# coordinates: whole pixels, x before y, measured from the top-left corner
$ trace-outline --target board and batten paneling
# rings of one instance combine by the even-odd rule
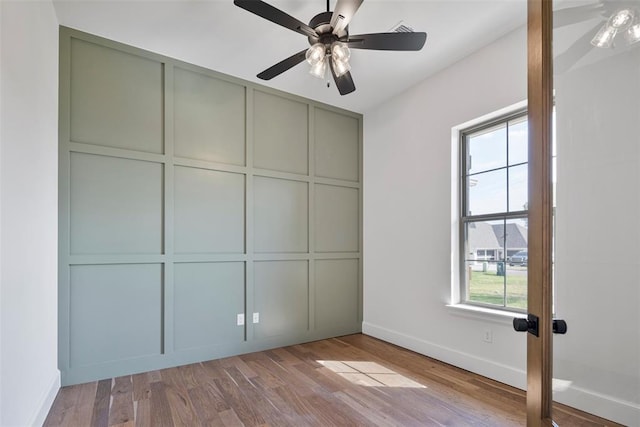
[[[61,26],[60,35],[59,224],[59,363],[64,385],[162,368],[358,332],[362,326],[362,116]]]
[[[308,171],[308,114],[309,106],[305,103],[257,90],[254,93],[253,118],[253,137],[254,141],[253,162],[254,167],[277,171],[287,172],[306,175]]]
[[[73,37],[70,41],[70,73],[73,77],[73,83],[70,87],[70,136],[72,141],[153,153],[163,153],[163,127],[162,123],[163,95],[163,66],[161,62]]]
[[[180,157],[228,164],[245,165],[245,135],[246,105],[245,94],[246,88],[242,85],[222,80],[206,74],[178,67],[174,67],[174,101],[173,105],[174,141],[174,155]]]
[[[244,253],[245,174],[243,174],[189,167],[174,166],[174,252],[182,254],[197,253]]]
[[[160,254],[162,250],[162,217],[163,209],[162,196],[163,164],[157,163],[77,152],[71,152],[69,180],[70,184],[70,254]]]

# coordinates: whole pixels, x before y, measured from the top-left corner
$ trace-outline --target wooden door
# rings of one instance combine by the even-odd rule
[[[552,391],[552,202],[552,113],[553,106],[552,0],[528,0],[528,82],[529,158],[529,239],[528,298],[528,312],[538,318],[538,335],[529,332],[527,342],[527,427],[553,426],[551,415]]]

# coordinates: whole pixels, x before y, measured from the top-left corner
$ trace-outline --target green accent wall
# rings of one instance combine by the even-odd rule
[[[60,27],[59,156],[59,362],[63,385],[73,384],[266,349],[362,331],[362,116],[78,31]],[[245,314],[245,325],[237,325],[238,315]],[[259,313],[259,323],[253,323],[253,313]]]

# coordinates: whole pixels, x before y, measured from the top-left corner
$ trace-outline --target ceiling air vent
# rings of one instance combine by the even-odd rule
[[[389,32],[406,33],[413,33],[414,29],[402,21],[401,21],[393,27],[391,29]]]

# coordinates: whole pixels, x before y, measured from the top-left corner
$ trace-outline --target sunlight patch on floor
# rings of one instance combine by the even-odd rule
[[[332,360],[328,361],[322,360],[318,360],[317,362],[344,378],[355,384],[370,387],[391,387],[414,388],[427,388],[425,386],[374,362],[360,361],[336,361]]]

